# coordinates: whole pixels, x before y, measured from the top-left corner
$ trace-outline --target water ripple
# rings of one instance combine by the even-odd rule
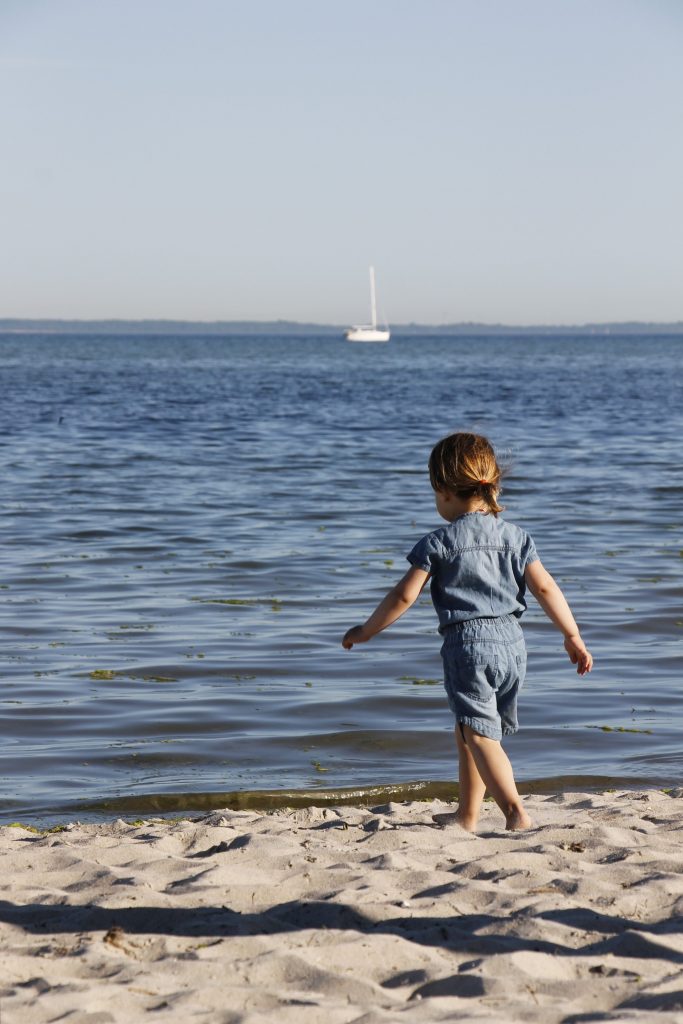
[[[215,798],[259,801],[258,793],[372,793],[455,778],[452,724],[440,686],[439,642],[428,597],[372,645],[349,654],[338,647],[344,628],[365,615],[405,568],[405,554],[420,535],[438,525],[426,473],[426,457],[435,439],[452,429],[473,428],[488,433],[505,455],[507,515],[533,533],[544,562],[562,583],[596,657],[596,671],[580,681],[564,662],[558,635],[535,606],[525,619],[530,671],[521,706],[522,730],[509,747],[521,780],[608,778],[665,785],[682,783],[680,662],[683,638],[683,511],[681,338],[423,338],[362,352],[330,339],[2,337],[0,443],[3,474],[0,597],[2,696],[0,700],[0,812],[6,819],[202,807]]]

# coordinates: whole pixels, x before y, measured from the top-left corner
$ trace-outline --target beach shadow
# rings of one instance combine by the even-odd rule
[[[603,1012],[593,1012],[573,1014],[562,1019],[562,1024],[598,1024],[609,1021],[614,1023],[618,1019],[615,1015],[621,1010],[632,1011],[649,1011],[653,1013],[679,1013],[683,1008],[683,990],[662,993],[650,993],[644,992],[636,995]]]
[[[609,953],[624,957],[663,959],[678,964],[683,963],[683,954],[666,946],[665,937],[681,931],[681,921],[650,924],[579,909],[548,912],[538,915],[539,919],[557,922],[588,933],[584,945],[564,945],[557,942],[500,933],[500,917],[486,914],[471,914],[437,917],[403,916],[380,921],[369,920],[354,908],[341,903],[318,901],[308,902],[292,901],[277,905],[264,912],[242,913],[228,907],[169,908],[145,906],[110,909],[92,905],[16,904],[0,900],[0,922],[20,927],[26,932],[37,936],[121,929],[128,934],[151,934],[193,937],[224,937],[270,935],[313,929],[357,932],[366,935],[393,935],[415,943],[479,956],[520,951],[532,951],[554,955],[602,957]],[[594,942],[595,931],[608,936],[603,940]]]
[[[645,932],[651,934],[666,935],[683,934],[683,918],[677,917],[666,919],[660,922],[648,923],[602,913],[593,909],[577,907],[572,908],[543,911],[536,916],[540,919],[547,920],[578,929],[609,934],[631,930]]]

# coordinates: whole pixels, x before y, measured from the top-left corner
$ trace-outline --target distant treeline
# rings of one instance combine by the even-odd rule
[[[280,320],[272,321],[215,321],[211,322],[164,320],[76,320],[0,318],[0,333],[34,333],[124,335],[153,335],[180,336],[185,335],[238,336],[316,336],[339,337],[346,330],[344,326],[304,323]],[[569,326],[549,325],[517,326],[498,324],[464,323],[433,325],[412,323],[391,325],[393,337],[426,336],[519,335],[553,336],[558,335],[683,335],[683,321],[673,323],[624,322],[585,324]]]

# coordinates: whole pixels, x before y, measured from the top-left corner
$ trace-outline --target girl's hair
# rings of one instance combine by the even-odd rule
[[[471,433],[454,433],[442,439],[434,446],[429,459],[430,482],[434,490],[449,492],[464,500],[477,496],[487,504],[489,512],[496,516],[505,508],[496,501],[500,488],[501,472],[492,445],[485,437]]]

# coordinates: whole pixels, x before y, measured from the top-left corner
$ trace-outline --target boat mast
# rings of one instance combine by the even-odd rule
[[[369,269],[370,275],[371,311],[371,316],[372,330],[376,329],[377,324],[375,290],[375,280],[374,267],[371,265]]]

